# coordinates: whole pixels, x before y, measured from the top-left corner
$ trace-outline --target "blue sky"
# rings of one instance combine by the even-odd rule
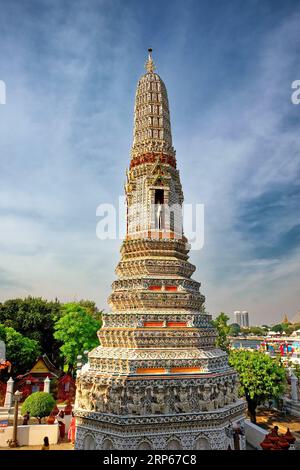
[[[300,107],[291,103],[291,82],[300,78],[299,54],[300,4],[296,1],[255,0],[235,1],[101,1],[8,1],[0,0],[0,80],[6,81],[7,103],[0,108],[0,300],[29,294],[64,300],[91,298],[104,308],[119,257],[120,241],[101,241],[96,238],[96,207],[103,202],[116,202],[122,193],[132,140],[134,96],[137,80],[144,71],[147,49],[151,45],[158,72],[166,83],[169,96],[173,136],[186,202],[205,203],[205,244],[203,250],[191,252],[191,261],[198,266],[194,278],[201,281],[208,311],[214,315],[221,310],[231,313],[237,309],[248,309],[252,324],[276,323],[286,312],[290,318],[299,310],[300,240],[299,202],[300,142],[299,124]]]

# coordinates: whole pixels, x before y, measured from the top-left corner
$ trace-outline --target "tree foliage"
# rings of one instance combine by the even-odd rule
[[[12,366],[11,372],[15,375],[26,372],[29,369],[40,354],[40,347],[38,342],[24,336],[11,327],[7,327],[4,325],[0,324],[0,338],[5,342],[6,348],[6,356],[7,360],[11,362]]]
[[[241,394],[245,396],[248,404],[248,411],[252,422],[256,423],[256,407],[261,403],[267,400],[281,397],[285,389],[286,381],[286,377],[285,370],[278,359],[274,359],[263,353],[258,351],[242,350],[231,350],[229,358],[229,364],[238,372],[241,386],[240,390]]]
[[[3,325],[11,327],[15,330],[28,338],[38,342],[42,352],[47,354],[50,359],[58,365],[59,356],[58,351],[60,344],[53,338],[54,329],[54,325],[60,315],[61,305],[57,300],[52,302],[39,298],[28,297],[24,299],[17,298],[8,300],[0,305],[0,321]]]
[[[64,304],[62,311],[62,315],[55,324],[55,330],[54,337],[63,343],[60,349],[61,353],[64,358],[66,363],[69,367],[69,372],[73,369],[77,361],[77,356],[82,355],[85,350],[90,350],[97,346],[99,343],[97,336],[97,332],[101,325],[101,322],[92,317],[86,310],[87,309],[76,303]]]
[[[218,335],[216,342],[216,346],[223,350],[229,353],[229,349],[230,341],[228,340],[228,336],[230,331],[230,326],[228,325],[229,317],[223,312],[221,312],[212,322],[215,328],[217,329]]]
[[[91,316],[102,323],[102,317],[103,311],[99,310],[94,301],[88,300],[83,300],[83,299],[79,301],[78,304],[86,309],[87,313],[90,313]]]
[[[21,412],[24,416],[28,411],[32,417],[36,417],[41,424],[41,419],[49,415],[53,409],[56,403],[53,397],[50,393],[42,392],[34,392],[26,398],[21,408]]]
[[[276,324],[278,325],[274,325],[271,329],[271,331],[278,332],[278,333],[282,333],[283,331],[283,326],[280,324]]]
[[[241,332],[241,328],[239,324],[235,323],[233,323],[229,325],[230,329],[229,330],[229,334],[232,336],[236,336]]]
[[[261,336],[266,335],[266,331],[261,327],[257,326],[254,326],[250,327],[250,333],[253,333],[254,335]]]

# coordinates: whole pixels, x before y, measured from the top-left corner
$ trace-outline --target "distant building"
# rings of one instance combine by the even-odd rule
[[[249,315],[248,311],[242,311],[241,316],[242,325],[241,326],[248,328],[249,326]]]
[[[234,323],[237,323],[240,327],[241,325],[241,312],[239,311],[234,311]]]
[[[234,323],[236,323],[241,327],[249,327],[249,313],[246,311],[234,311]]]

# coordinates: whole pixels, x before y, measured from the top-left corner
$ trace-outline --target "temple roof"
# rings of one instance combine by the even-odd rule
[[[287,323],[285,324],[289,323],[289,321],[286,313],[283,318],[282,323]]]
[[[43,356],[38,357],[35,363],[29,371],[24,374],[17,377],[19,379],[23,378],[29,375],[33,375],[50,374],[55,377],[57,378],[63,375],[63,371],[58,370],[50,360],[46,354],[42,355]]]

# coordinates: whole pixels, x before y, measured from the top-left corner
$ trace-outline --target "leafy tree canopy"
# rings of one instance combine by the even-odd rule
[[[223,312],[221,312],[212,322],[215,328],[217,329],[218,335],[216,342],[216,346],[225,351],[228,352],[229,350],[230,340],[229,342],[228,337],[230,330],[230,326],[228,325],[229,317]]]
[[[283,326],[280,324],[276,324],[278,325],[274,325],[271,329],[271,331],[277,332],[280,333],[283,331]]]
[[[55,330],[54,337],[63,343],[60,349],[61,353],[69,367],[69,371],[72,371],[77,361],[77,356],[83,354],[85,350],[90,350],[99,345],[99,341],[97,337],[97,332],[101,325],[101,321],[94,319],[86,309],[77,303],[68,303],[63,306],[61,319],[60,317],[54,325]]]
[[[61,310],[61,305],[57,300],[52,302],[39,298],[28,297],[24,299],[17,298],[8,300],[0,305],[0,321],[3,325],[11,327],[26,337],[36,341],[40,344],[40,348],[42,352],[47,354],[50,359],[57,364],[58,360],[58,353],[59,343],[53,338],[54,326],[55,321],[59,318]]]
[[[6,354],[7,360],[11,362],[12,366],[12,373],[17,375],[25,372],[29,369],[40,354],[40,347],[38,342],[24,336],[15,330],[11,327],[7,327],[4,325],[0,324],[0,338],[5,342],[6,348]]]
[[[26,398],[21,408],[21,412],[24,416],[28,411],[30,414],[30,416],[35,417],[41,422],[41,419],[44,417],[49,416],[54,407],[56,403],[53,397],[50,393],[42,392],[34,392]]]
[[[266,400],[279,398],[283,393],[285,389],[286,381],[285,369],[278,359],[274,359],[263,353],[258,351],[240,350],[230,350],[229,363],[239,374],[241,389],[240,387],[241,394],[245,396],[248,404],[248,409],[251,421],[256,423],[256,406]]]
[[[94,301],[88,300],[83,300],[83,299],[78,302],[78,304],[81,306],[85,308],[87,312],[91,314],[91,316],[102,323],[102,317],[103,311],[99,310]]]
[[[235,323],[233,323],[229,325],[230,327],[229,334],[232,336],[236,336],[241,332],[241,328],[239,324]]]
[[[259,336],[267,334],[266,333],[266,331],[261,327],[257,326],[253,326],[249,328],[250,332],[251,333],[252,333]]]

